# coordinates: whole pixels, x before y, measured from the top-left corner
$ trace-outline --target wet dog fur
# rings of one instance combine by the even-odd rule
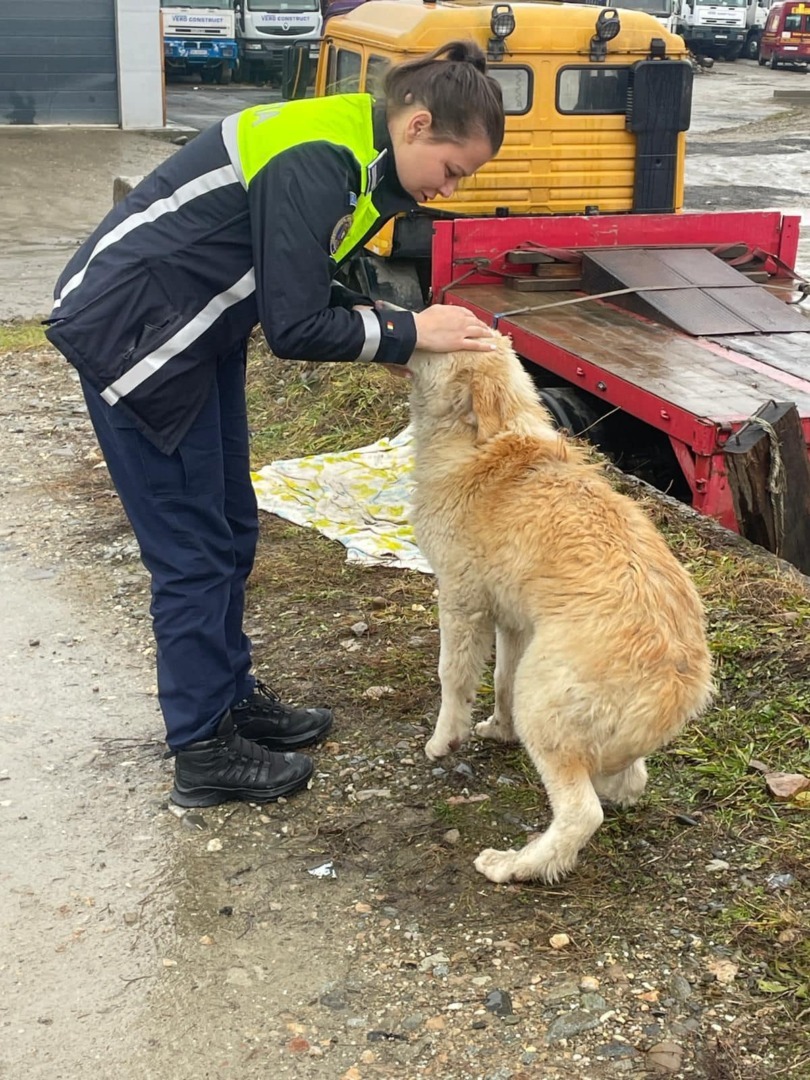
[[[439,586],[441,706],[435,730],[425,749],[432,761],[458,749],[470,735],[472,711],[482,672],[496,644],[494,714],[474,728],[478,736],[504,742],[521,741],[543,780],[554,816],[546,831],[519,850],[484,849],[474,862],[477,869],[493,882],[536,879],[552,882],[567,874],[603,819],[602,800],[630,806],[642,795],[647,779],[644,757],[662,746],[706,707],[712,692],[711,663],[705,635],[703,609],[694,585],[639,504],[614,490],[582,448],[556,431],[508,340],[499,335],[493,353],[415,354],[411,357],[411,411],[415,442],[415,492],[413,519],[419,545],[435,570]]]

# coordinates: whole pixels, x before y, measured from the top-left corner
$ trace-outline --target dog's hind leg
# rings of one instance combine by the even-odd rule
[[[624,769],[617,773],[610,775],[599,774],[593,777],[593,785],[599,797],[609,802],[622,806],[630,806],[637,802],[646,787],[647,779],[647,769],[643,758],[638,758]]]
[[[585,763],[580,760],[539,753],[526,746],[544,781],[553,812],[553,818],[545,832],[518,851],[483,850],[475,861],[475,868],[489,879],[497,883],[537,879],[552,883],[569,872],[575,865],[579,852],[603,822],[603,811]]]
[[[482,737],[504,742],[517,742],[513,721],[513,700],[515,673],[526,644],[526,635],[512,629],[505,629],[499,626],[496,630],[496,661],[494,677],[495,700],[494,713],[485,721],[478,723],[475,727],[475,733]]]
[[[470,734],[472,711],[483,668],[491,654],[493,639],[493,623],[489,614],[479,610],[471,614],[456,608],[451,611],[442,608],[440,600],[440,656],[439,671],[441,686],[441,706],[435,730],[424,749],[428,758],[435,759],[459,748]]]

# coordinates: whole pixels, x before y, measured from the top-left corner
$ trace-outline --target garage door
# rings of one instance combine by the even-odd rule
[[[0,0],[0,124],[60,124],[79,123],[118,124],[119,118],[115,26],[115,0]]]

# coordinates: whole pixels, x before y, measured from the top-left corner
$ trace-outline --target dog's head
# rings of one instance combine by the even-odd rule
[[[414,423],[419,427],[464,434],[476,443],[482,443],[503,432],[526,434],[552,434],[553,426],[550,416],[538,400],[531,378],[523,368],[507,337],[496,333],[493,338],[496,348],[491,352],[461,352],[442,354],[415,351],[407,365],[411,373],[411,410]]]

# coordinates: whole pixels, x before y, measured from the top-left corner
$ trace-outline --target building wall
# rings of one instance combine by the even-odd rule
[[[96,124],[130,127],[161,127],[164,121],[162,59],[159,0],[0,0],[0,124],[34,125]]]

